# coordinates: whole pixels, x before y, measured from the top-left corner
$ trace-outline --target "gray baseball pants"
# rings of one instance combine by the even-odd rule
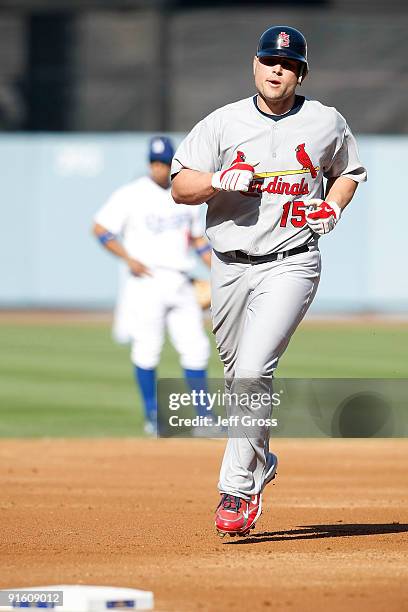
[[[319,283],[321,264],[320,253],[316,244],[310,244],[308,252],[294,255],[278,261],[255,264],[237,262],[227,254],[213,253],[211,277],[212,291],[212,318],[217,347],[224,366],[224,374],[226,381],[226,391],[234,394],[244,391],[266,393],[271,391],[273,373],[295,330],[303,318],[315,295]],[[237,437],[229,437],[222,462],[218,487],[220,492],[232,494],[247,499],[263,490],[269,446],[269,427],[259,427]]]

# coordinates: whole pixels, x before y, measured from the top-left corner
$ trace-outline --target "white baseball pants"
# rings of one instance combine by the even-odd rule
[[[209,342],[203,326],[202,312],[196,300],[192,286],[186,275],[180,272],[166,269],[155,269],[152,277],[128,276],[117,312],[121,319],[116,322],[116,327],[128,333],[131,343],[131,359],[134,364],[145,369],[154,368],[158,365],[167,327],[172,342],[180,357],[181,367],[189,369],[206,369],[210,351]]]
[[[320,253],[316,245],[310,245],[308,252],[290,256],[283,260],[259,264],[239,263],[214,252],[212,260],[212,310],[213,328],[219,353],[224,365],[224,374],[227,381],[226,391],[239,393],[245,386],[245,381],[250,381],[251,391],[270,392],[273,373],[295,330],[303,318],[315,295],[319,283],[321,264]],[[219,491],[247,498],[262,491],[266,469],[266,459],[269,448],[269,428],[261,427],[254,436],[229,437],[220,472]]]

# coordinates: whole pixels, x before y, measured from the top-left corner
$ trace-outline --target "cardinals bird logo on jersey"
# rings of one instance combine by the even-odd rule
[[[254,173],[253,179],[250,184],[247,192],[241,192],[243,196],[258,197],[263,193],[293,195],[297,196],[310,194],[310,189],[306,177],[302,177],[299,181],[293,182],[285,181],[284,177],[310,174],[311,178],[316,178],[320,167],[314,166],[311,159],[305,149],[305,143],[301,143],[295,148],[296,158],[302,168],[292,169],[276,170],[268,172],[258,172]],[[246,156],[243,152],[238,150],[232,166],[241,169],[252,169],[259,164],[254,162],[251,166],[245,163]]]
[[[256,162],[249,164],[245,164],[246,160],[246,156],[244,152],[237,150],[236,155],[236,157],[232,163],[234,167],[235,164],[243,164],[249,167],[248,168],[248,169],[257,167],[259,163],[260,162]],[[242,167],[239,168],[243,169]]]
[[[237,155],[235,161],[234,159],[233,164],[241,162],[245,162],[245,154],[241,151],[237,151]]]
[[[309,156],[305,150],[305,143],[301,143],[296,148],[296,157],[297,161],[301,164],[303,168],[309,170],[312,178],[316,178],[317,174],[316,170]]]

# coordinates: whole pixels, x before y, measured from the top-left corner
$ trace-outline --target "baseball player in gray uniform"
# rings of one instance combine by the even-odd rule
[[[315,296],[320,276],[319,236],[333,230],[354,194],[358,183],[366,180],[366,172],[359,159],[355,140],[344,118],[336,109],[298,95],[295,90],[307,76],[308,69],[306,40],[301,32],[289,26],[270,27],[261,36],[253,65],[257,94],[218,109],[197,124],[176,151],[172,166],[172,195],[177,203],[197,204],[207,202],[207,235],[213,247],[212,272],[212,317],[217,346],[223,363],[227,391],[234,392],[271,390],[273,373],[293,333],[301,321]],[[247,535],[261,514],[263,488],[276,475],[277,457],[269,451],[269,427],[260,426],[246,435],[229,437],[220,471],[219,488],[221,499],[216,511],[215,524],[219,534]]]

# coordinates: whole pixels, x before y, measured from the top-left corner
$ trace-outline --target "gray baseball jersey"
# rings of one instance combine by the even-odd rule
[[[355,140],[344,118],[335,108],[297,96],[294,107],[284,115],[274,117],[259,110],[254,96],[225,106],[213,112],[197,124],[177,149],[172,166],[172,176],[184,168],[207,172],[214,172],[230,167],[234,161],[244,161],[256,168],[248,193],[220,191],[209,200],[206,225],[208,237],[214,249],[221,252],[238,249],[250,254],[259,255],[286,250],[314,241],[317,237],[306,224],[304,200],[323,197],[323,178],[346,176],[357,182],[366,181],[366,172],[359,159]]]

